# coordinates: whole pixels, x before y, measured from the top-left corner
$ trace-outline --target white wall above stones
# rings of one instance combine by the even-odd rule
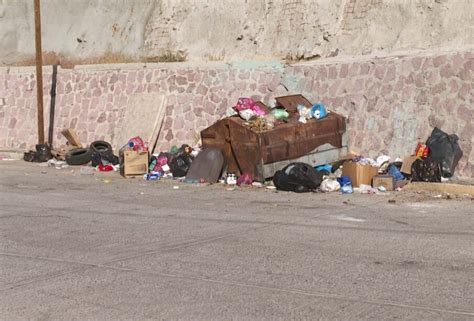
[[[287,57],[302,59],[312,59],[329,56],[378,55],[441,48],[450,50],[468,48],[474,45],[473,5],[471,0],[217,0],[42,0],[43,26],[43,43],[46,62],[52,62],[58,59],[75,63],[155,61],[167,53],[181,53],[187,55],[188,60],[208,61],[213,60],[279,59]],[[0,65],[33,63],[34,43],[33,0],[0,0]],[[167,60],[173,59],[173,55],[168,55]]]

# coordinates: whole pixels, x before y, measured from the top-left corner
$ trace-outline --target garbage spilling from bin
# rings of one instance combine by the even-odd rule
[[[346,118],[330,110],[321,102],[312,103],[300,94],[276,98],[272,108],[250,98],[240,98],[235,105],[227,110],[226,116],[201,132],[201,144],[193,147],[185,144],[174,146],[169,150],[155,153],[140,136],[132,137],[123,144],[116,156],[110,143],[103,141],[95,141],[85,147],[73,129],[66,129],[62,133],[67,140],[67,144],[54,148],[43,144],[24,154],[24,160],[31,162],[47,162],[47,166],[63,169],[73,166],[81,166],[80,174],[90,175],[97,171],[102,172],[119,171],[123,177],[141,177],[148,181],[171,179],[190,184],[221,184],[229,186],[228,190],[234,190],[238,187],[259,188],[300,193],[314,192],[351,194],[355,193],[379,195],[401,190],[408,182],[443,182],[453,176],[457,165],[463,154],[458,143],[458,135],[450,135],[435,127],[425,143],[421,142],[414,146],[413,153],[401,159],[382,154],[375,159],[349,151]]]

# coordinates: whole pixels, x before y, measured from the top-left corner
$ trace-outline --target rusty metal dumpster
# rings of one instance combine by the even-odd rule
[[[245,121],[237,116],[222,119],[201,132],[203,148],[216,147],[222,150],[227,166],[227,172],[239,173],[248,172],[252,174],[255,180],[262,181],[267,178],[272,177],[275,172],[290,163],[296,161],[304,162],[315,166],[329,163],[337,160],[348,152],[348,140],[346,130],[346,120],[343,116],[330,112],[326,118],[318,120],[312,119],[305,124],[297,122],[291,122],[279,125],[270,130],[259,132],[255,132],[244,126]]]

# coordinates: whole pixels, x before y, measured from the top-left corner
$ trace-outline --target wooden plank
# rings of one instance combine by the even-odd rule
[[[44,119],[43,90],[42,51],[41,26],[41,19],[40,0],[34,0],[35,34],[36,63],[36,77],[37,99],[37,120],[38,140],[38,144],[44,144],[45,140],[44,133]]]
[[[61,132],[63,134],[70,144],[74,146],[79,148],[83,148],[83,146],[77,134],[74,129],[66,129]]]

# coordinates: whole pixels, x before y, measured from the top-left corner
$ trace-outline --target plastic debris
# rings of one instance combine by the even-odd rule
[[[310,116],[316,119],[321,119],[326,117],[328,113],[328,112],[325,105],[322,103],[315,103],[310,110]]]
[[[299,118],[298,121],[304,124],[308,122],[306,121],[312,117],[311,113],[311,109],[308,108],[302,105],[298,105],[297,108],[299,114]]]
[[[388,174],[392,175],[394,177],[395,181],[400,181],[405,179],[404,175],[402,174],[398,168],[394,165],[390,165],[388,169]]]
[[[237,179],[236,183],[238,186],[245,185],[251,185],[253,182],[253,178],[251,174],[249,173],[244,173]]]
[[[98,171],[103,172],[107,172],[114,171],[114,166],[112,165],[103,165],[101,162],[98,167]]]
[[[415,156],[420,158],[424,158],[428,157],[429,153],[429,147],[425,144],[420,142],[420,143],[417,144],[415,151]]]
[[[352,194],[354,191],[352,185],[351,179],[347,176],[341,176],[341,177],[337,179],[337,180],[341,187],[340,188],[341,193],[344,194]]]
[[[252,98],[239,98],[237,104],[234,108],[234,109],[238,111],[241,116],[242,118],[242,116],[241,112],[247,110],[251,111],[254,115],[263,116],[267,114],[265,110],[264,110],[259,106],[258,106]]]
[[[463,155],[463,153],[458,142],[459,138],[456,134],[449,135],[440,129],[435,127],[432,132],[426,143],[430,150],[430,156],[432,156],[433,160],[439,164],[441,169],[441,173],[443,177],[453,177],[455,169],[459,161]]]
[[[144,175],[144,179],[148,181],[155,181],[160,179],[163,175],[163,173],[161,172],[152,172]]]
[[[355,190],[362,194],[374,194],[376,191],[372,186],[364,184],[360,184],[358,188],[354,189]]]
[[[69,166],[65,161],[55,160],[57,159],[51,159],[47,161],[47,165],[50,167],[54,167],[59,170],[66,168],[70,167]]]
[[[391,158],[389,156],[385,155],[382,155],[378,157],[377,158],[375,161],[375,165],[378,167],[380,167],[386,163],[390,161]]]
[[[237,183],[236,175],[232,173],[228,173],[230,174],[227,174],[226,180],[226,184],[231,185],[236,185]]]
[[[315,167],[316,171],[320,172],[324,172],[331,173],[332,171],[332,165],[326,164],[327,165],[322,165]]]
[[[278,120],[285,120],[289,118],[289,113],[284,109],[279,108],[275,108],[269,113],[272,115]]]
[[[321,183],[320,187],[321,191],[326,192],[331,192],[338,191],[340,188],[341,187],[338,181],[334,179],[328,178],[324,180]]]

